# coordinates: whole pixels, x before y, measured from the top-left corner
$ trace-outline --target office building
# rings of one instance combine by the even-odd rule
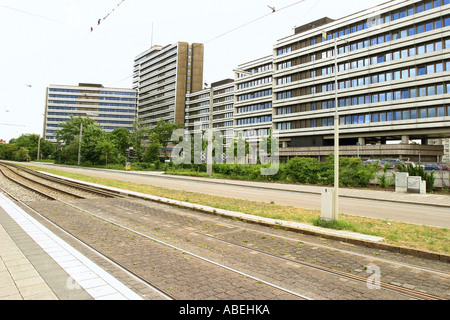
[[[220,132],[225,139],[227,144],[233,140],[234,132],[234,88],[235,84],[233,79],[227,79],[210,84],[210,88],[206,88],[186,95],[186,110],[185,129],[191,134],[212,128],[214,132]]]
[[[239,65],[238,69],[234,70],[236,78],[235,83],[235,133],[242,132],[244,137],[248,140],[258,140],[263,136],[269,136],[272,127],[273,99],[273,57],[269,56]]]
[[[295,34],[279,40],[274,47],[273,126],[280,131],[282,147],[281,156],[287,159],[296,156],[314,156],[322,159],[334,151],[334,108],[338,108],[340,135],[341,155],[355,156],[358,150],[362,157],[396,157],[417,161],[420,153],[423,161],[440,161],[443,155],[443,146],[427,145],[429,139],[450,138],[450,0],[402,1],[389,2],[334,21],[326,18],[296,29]],[[410,141],[421,141],[420,146]],[[334,66],[337,57],[337,70]],[[337,74],[337,87],[334,81]],[[337,94],[337,106],[335,100]]]
[[[136,110],[136,91],[131,89],[117,88],[106,88],[100,84],[86,84],[81,83],[77,86],[52,85],[47,88],[44,130],[44,136],[47,141],[56,142],[55,132],[60,129],[60,124],[64,122],[69,121],[71,116],[78,117],[90,117],[97,123],[107,132],[111,132],[116,129],[121,128],[126,128],[132,131]]]
[[[204,49],[203,44],[190,44],[183,42],[179,42],[174,44],[163,47],[159,46],[154,46],[136,57],[134,65],[133,88],[138,91],[137,114],[138,119],[145,125],[152,127],[161,119],[170,122],[181,124],[185,124],[185,107],[186,95],[203,89],[203,54]]]

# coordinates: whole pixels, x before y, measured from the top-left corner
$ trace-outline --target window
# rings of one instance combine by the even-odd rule
[[[411,117],[409,118],[413,119],[417,119],[417,111],[416,109],[412,109],[410,112]]]
[[[425,26],[424,25],[420,25],[418,26],[417,27],[417,34],[423,33],[425,29]]]
[[[394,99],[396,100],[400,100],[402,98],[401,91],[395,91],[394,94]]]
[[[409,90],[403,90],[402,93],[402,99],[408,99],[409,97]]]
[[[431,118],[436,117],[436,108],[429,108],[428,111],[428,117]]]
[[[386,113],[385,112],[381,112],[380,115],[380,122],[385,122],[386,120]]]
[[[359,117],[358,115],[358,124],[363,124],[364,123],[364,119],[365,119],[364,115],[360,115]]]
[[[409,120],[410,114],[409,115],[409,110],[404,110],[402,113],[402,119],[405,120]]]
[[[443,107],[438,107],[437,110],[437,116],[440,117],[444,117],[445,115],[445,108]]]
[[[419,67],[418,70],[418,75],[421,76],[426,74],[425,69],[425,67]]]
[[[429,86],[428,88],[427,86],[427,95],[430,96],[434,95],[436,94],[436,90],[434,89],[437,89],[433,86]]]
[[[445,18],[444,21],[444,25],[445,27],[450,26],[450,18]]]
[[[402,58],[407,58],[408,56],[408,50],[406,49],[404,50],[402,50],[401,53],[401,58],[404,59]]]
[[[422,118],[426,118],[427,116],[427,110],[426,108],[423,108],[419,109],[419,117]]]
[[[433,8],[433,3],[431,2],[427,2],[429,3],[425,3],[425,10],[429,10]]]
[[[393,77],[392,73],[391,72],[387,72],[389,73],[386,73],[386,81],[392,81]]]
[[[386,117],[387,121],[393,121],[393,112],[387,112],[387,113]]]
[[[444,86],[442,85],[437,85],[436,88],[436,94],[441,95],[439,94],[444,94]]]
[[[434,64],[432,65],[428,65],[427,68],[427,74],[431,74],[435,73],[435,68]]]
[[[394,120],[397,121],[402,120],[401,115],[401,111],[397,111],[395,112],[394,113]]]
[[[405,79],[409,77],[409,71],[407,68],[406,70],[402,70],[402,79]]]
[[[443,63],[437,63],[436,66],[436,70],[435,70],[437,73],[445,71],[443,69]]]
[[[426,47],[426,52],[429,53],[434,51],[434,43],[430,43],[432,44],[427,44]]]
[[[425,87],[421,87],[420,89],[419,87],[419,97],[423,97],[426,96],[426,89]]]
[[[423,10],[423,4],[421,4],[417,6],[416,9],[416,13],[418,13],[423,12],[424,8]]]
[[[376,114],[372,114],[372,122],[378,122],[379,121],[379,117],[378,113],[374,113]]]

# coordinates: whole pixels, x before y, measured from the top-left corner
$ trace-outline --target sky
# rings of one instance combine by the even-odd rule
[[[0,139],[8,141],[23,134],[43,134],[46,88],[50,85],[77,85],[81,83],[98,83],[107,87],[132,88],[133,59],[153,45],[168,45],[179,41],[205,44],[204,71],[204,81],[210,83],[234,77],[233,69],[246,62],[270,55],[277,40],[294,34],[294,28],[324,17],[337,19],[389,1],[386,0],[302,0],[169,0],[163,1],[145,0],[0,0]],[[273,14],[269,6],[276,9]]]

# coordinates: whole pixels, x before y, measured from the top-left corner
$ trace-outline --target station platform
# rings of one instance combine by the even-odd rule
[[[0,300],[143,300],[140,296],[114,277],[53,233],[32,217],[4,195],[0,193]]]

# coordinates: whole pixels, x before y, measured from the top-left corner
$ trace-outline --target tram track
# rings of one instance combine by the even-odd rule
[[[257,253],[271,259],[275,259],[303,267],[326,274],[365,284],[367,283],[367,277],[363,277],[313,264],[309,262],[301,261],[285,257],[247,246],[213,236],[168,222],[149,217],[146,217],[156,223],[163,224],[172,228],[176,228],[188,234],[204,237],[223,244],[244,250],[253,254]],[[191,256],[224,269],[241,275],[253,280],[283,291],[296,297],[302,299],[311,299],[302,294],[269,282],[262,279],[221,264],[180,247],[176,246],[124,225],[101,216],[77,205],[73,202],[67,202],[63,200],[57,199],[58,202],[96,218],[134,234],[134,235],[142,237],[164,246],[190,255]],[[409,298],[425,300],[443,300],[442,298],[429,294],[381,282],[380,285],[381,289],[397,293]],[[125,266],[122,265],[111,257],[106,256],[107,258],[128,271],[134,273]],[[117,195],[109,194],[108,199],[116,197],[123,197],[123,195]],[[176,299],[178,298],[165,291],[166,296]],[[38,212],[30,206],[23,204],[32,209],[37,215]],[[109,205],[102,203],[102,205],[105,210]],[[69,232],[74,238],[76,235]],[[43,215],[39,213],[40,216],[47,218]],[[160,291],[165,292],[156,286]],[[140,277],[137,273],[135,277]],[[151,285],[148,281],[144,280]]]
[[[203,237],[225,244],[241,248],[253,254],[257,253],[265,256],[318,271],[332,275],[356,281],[362,283],[367,284],[367,277],[363,277],[353,274],[332,269],[308,262],[292,259],[248,246],[240,244],[236,242],[228,241],[206,233],[193,230],[194,228],[190,227],[186,227],[173,223],[147,216],[146,219],[152,220],[156,223],[161,224],[181,230],[185,232]],[[406,296],[424,300],[446,300],[433,295],[386,283],[380,281],[379,286],[386,290],[403,294]],[[444,276],[450,278],[450,274],[433,270],[421,269],[421,271]],[[414,269],[419,269],[414,266],[401,264],[403,266]],[[389,261],[383,261],[387,263],[396,264],[395,262]],[[109,205],[106,203],[102,203],[103,208]],[[371,259],[377,259],[374,257],[368,257]],[[318,244],[312,244],[315,246]],[[332,249],[329,246],[328,249]]]

